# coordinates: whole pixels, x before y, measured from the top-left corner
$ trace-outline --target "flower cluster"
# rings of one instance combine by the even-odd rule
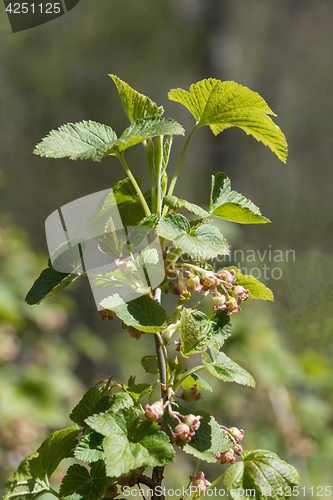
[[[100,318],[104,321],[110,320],[109,321],[113,320],[116,316],[116,313],[113,311],[108,309],[104,309],[101,305],[99,305],[97,313]]]
[[[211,272],[202,270],[198,268],[198,274],[194,274],[186,270],[187,276],[185,283],[189,290],[193,294],[202,291],[211,293],[213,296],[213,309],[216,310],[220,309],[226,311],[230,314],[234,314],[241,310],[240,303],[249,297],[249,290],[239,285],[235,285],[236,279],[234,270],[223,269],[218,273]]]
[[[179,423],[175,428],[174,437],[176,440],[176,442],[189,442],[194,434],[199,428],[203,417],[191,414],[184,416],[177,412],[173,412],[172,415],[177,419]],[[183,422],[180,421],[179,417],[183,418]]]
[[[219,460],[220,460],[221,464],[228,463],[232,464],[235,463],[235,452],[238,456],[243,450],[242,446],[238,443],[243,439],[244,434],[244,430],[240,430],[236,427],[227,428],[223,426],[220,426],[221,430],[223,430],[232,443],[232,446],[226,451],[222,453],[214,453],[213,456]]]

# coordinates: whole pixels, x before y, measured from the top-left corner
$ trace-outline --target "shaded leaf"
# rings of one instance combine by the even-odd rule
[[[195,117],[198,127],[209,125],[215,136],[228,127],[236,126],[252,136],[257,140],[268,146],[278,157],[281,161],[286,162],[287,146],[285,138],[279,127],[266,115],[275,115],[260,95],[232,81],[222,81],[210,78],[191,85],[190,92],[179,89],[170,90],[169,99],[183,104]]]
[[[158,332],[165,328],[166,314],[164,309],[152,299],[147,296],[142,296],[127,303],[117,294],[115,294],[101,301],[101,307],[115,311],[118,317],[127,325],[132,326],[142,331],[151,332]]]
[[[133,122],[139,119],[144,118],[151,116],[161,116],[164,111],[162,106],[158,107],[150,98],[136,91],[132,88],[126,83],[118,78],[117,76],[110,74],[109,76],[112,78],[116,86],[123,104],[126,113],[130,121]]]
[[[156,229],[158,235],[170,240],[185,253],[196,259],[210,259],[222,254],[229,254],[229,249],[227,242],[217,228],[209,224],[205,224],[192,228],[187,219],[183,215],[172,213],[161,219]]]
[[[34,283],[29,291],[26,296],[25,300],[29,305],[33,305],[38,304],[43,300],[59,292],[65,288],[77,279],[81,274],[61,273],[55,270],[51,267],[47,267],[49,268],[44,269],[40,275]]]
[[[208,336],[203,330],[199,328],[199,324],[196,320],[191,310],[184,308],[181,313],[180,339],[181,343],[180,347],[181,353],[185,356],[199,352],[205,351],[207,347],[208,341]]]
[[[152,391],[152,387],[150,384],[144,383],[140,383],[142,384],[133,384],[128,387],[124,385],[123,384],[123,388],[136,402],[140,401],[140,399],[146,395],[151,393]]]
[[[83,397],[80,401],[75,407],[72,411],[70,415],[70,419],[77,424],[82,427],[86,427],[85,420],[88,416],[92,415],[97,404],[104,395],[97,387],[92,387],[85,393]]]
[[[236,363],[224,354],[224,353],[217,351],[213,351],[213,362],[207,353],[202,353],[202,361],[204,365],[206,370],[212,375],[217,378],[226,382],[235,382],[239,384],[255,387],[255,382],[253,378],[246,370],[242,368]]]
[[[95,462],[99,460],[103,459],[103,453],[102,442],[104,437],[100,434],[95,431],[88,428],[84,432],[81,438],[79,443],[76,447],[74,453],[76,458],[85,462]]]
[[[264,450],[255,450],[242,452],[243,461],[232,465],[226,472],[223,479],[225,490],[229,492],[232,498],[236,500],[245,499],[266,500],[269,496],[276,500],[284,499],[290,496],[290,488],[300,485],[300,477],[298,472],[294,467],[282,460],[274,453]]]
[[[87,423],[90,427],[104,436],[103,445],[107,476],[119,477],[120,475],[143,465],[158,466],[162,466],[172,461],[174,457],[174,451],[166,434],[159,429],[159,425],[155,422],[145,421],[139,425],[139,417],[133,409],[130,408],[112,412],[112,409],[106,413],[92,416],[87,419]]]
[[[91,464],[90,470],[83,466],[76,464],[70,466],[62,481],[60,489],[60,495],[65,500],[98,500],[103,496],[105,488],[111,483],[112,479],[105,474],[105,466],[102,460]]]
[[[141,358],[141,364],[147,373],[158,374],[159,372],[158,360],[156,356],[148,355]]]
[[[212,393],[213,389],[202,377],[195,373],[193,374],[188,376],[182,383],[182,387],[185,389],[190,389],[195,385],[196,385],[198,390],[203,389]]]

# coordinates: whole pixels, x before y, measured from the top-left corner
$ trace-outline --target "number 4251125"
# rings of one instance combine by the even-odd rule
[[[39,4],[24,2],[20,3],[16,2],[17,3],[11,3],[7,6],[6,11],[12,14],[26,14],[30,13],[31,14],[38,13],[43,14],[41,13],[50,14],[58,14],[62,11],[60,2],[56,2],[52,3],[50,2],[45,4],[41,3]]]

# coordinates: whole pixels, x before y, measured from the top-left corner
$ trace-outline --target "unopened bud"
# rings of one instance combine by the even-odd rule
[[[226,300],[226,296],[218,292],[217,292],[213,298],[213,309],[216,310],[220,309],[224,310],[227,309]]]
[[[121,254],[120,257],[114,261],[116,265],[117,265],[119,269],[123,274],[127,274],[131,272],[133,267],[130,256],[129,256],[125,258]]]
[[[184,423],[181,423],[176,426],[174,436],[175,437],[177,441],[189,442],[191,439],[192,433],[189,426]]]
[[[163,399],[161,399],[153,404],[153,405],[146,404],[145,408],[145,412],[144,414],[148,420],[158,420],[163,417],[164,412],[164,408],[165,408]]]
[[[116,318],[116,314],[114,311],[107,309],[103,309],[101,305],[100,307],[99,305],[97,313],[102,320],[105,321],[109,320],[110,321],[114,319],[115,316]]]
[[[230,435],[238,442],[242,440],[244,436],[244,430],[241,429],[241,430],[236,427],[232,427],[228,429],[227,429]]]
[[[221,460],[220,458],[221,464],[225,463],[229,463],[231,464],[235,463],[234,451],[231,447],[229,450],[224,453],[221,453]]]
[[[186,280],[186,284],[188,287],[191,293],[193,294],[202,290],[202,283],[201,285],[199,276],[195,275],[191,273],[188,273],[188,277]]]
[[[191,431],[194,432],[199,429],[201,422],[199,421],[201,421],[203,417],[201,416],[196,416],[192,414],[188,414],[190,415],[186,415],[184,419],[184,423],[189,426]]]
[[[238,304],[236,299],[233,297],[229,297],[226,303],[227,305],[227,309],[230,314],[234,314],[240,311],[241,310]]]
[[[199,391],[198,390],[196,383],[194,386],[189,389],[185,389],[180,397],[184,400],[189,403],[194,401],[198,401],[202,399],[202,397]]]

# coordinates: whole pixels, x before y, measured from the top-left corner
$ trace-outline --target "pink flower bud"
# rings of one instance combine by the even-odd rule
[[[205,291],[210,291],[211,293],[215,293],[217,292],[216,285],[218,284],[218,280],[215,276],[215,275],[211,273],[207,273],[201,278],[200,282],[202,285],[202,289]]]
[[[244,436],[244,430],[240,430],[236,427],[232,427],[228,429],[227,429],[231,436],[238,442],[242,440]]]
[[[186,284],[188,287],[191,293],[193,294],[202,290],[202,283],[201,285],[199,276],[193,274],[188,272],[188,277],[186,280]]]
[[[131,272],[133,267],[130,256],[126,257],[126,258],[121,254],[119,258],[115,259],[115,263],[123,274],[127,274]]]
[[[230,314],[233,314],[239,312],[241,309],[238,304],[236,299],[233,297],[229,297],[226,303],[227,305],[227,309]]]
[[[221,464],[225,463],[229,463],[231,464],[235,463],[234,451],[231,447],[229,450],[223,453],[221,453],[221,460],[220,458]]]
[[[211,483],[205,479],[205,476],[202,471],[199,471],[197,475],[198,476],[190,476],[193,486],[195,486],[200,492],[200,490],[203,491],[207,488],[205,487],[211,485]]]
[[[236,280],[235,275],[235,271],[233,270],[229,271],[225,269],[222,269],[219,274],[220,278],[224,281],[229,284],[234,284]]]
[[[176,351],[179,351],[180,353],[180,341],[178,341],[174,340],[174,344],[178,347],[176,347]]]
[[[203,417],[201,416],[196,416],[192,414],[191,414],[184,416],[184,423],[189,426],[191,431],[194,432],[199,429],[201,422],[199,421],[201,421]]]
[[[160,400],[154,403],[150,406],[149,404],[146,404],[145,409],[145,414],[144,412],[145,417],[149,420],[159,420],[164,414],[164,408],[165,408],[163,399],[160,399]]]
[[[233,287],[232,292],[233,297],[235,297],[237,301],[238,305],[242,301],[248,300],[250,291],[239,285],[237,285]]]
[[[189,442],[190,441],[193,434],[191,431],[189,426],[184,423],[181,423],[176,426],[174,436],[175,437],[177,441]]]
[[[238,455],[240,455],[240,454],[243,450],[242,446],[238,444],[236,445],[234,445],[233,450],[234,448],[234,452]]]
[[[189,389],[185,389],[181,396],[180,397],[184,400],[189,403],[194,401],[198,401],[202,399],[202,397],[198,390],[196,383],[194,386]]]
[[[110,321],[114,319],[115,316],[116,318],[116,314],[114,311],[107,309],[102,308],[102,306],[99,306],[98,309],[97,313],[102,320],[105,321],[109,320]]]
[[[216,310],[220,309],[225,310],[227,309],[226,299],[225,295],[221,294],[222,293],[217,292],[213,298],[213,309]]]

